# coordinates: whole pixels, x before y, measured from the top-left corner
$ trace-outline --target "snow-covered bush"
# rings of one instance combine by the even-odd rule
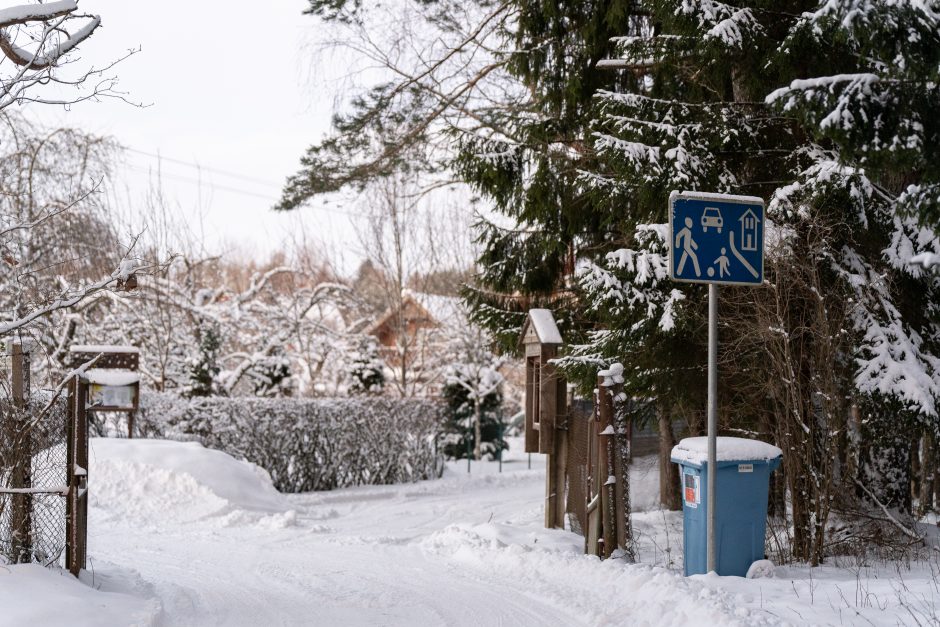
[[[444,409],[439,403],[418,399],[392,399],[379,397],[295,399],[208,397],[185,399],[166,393],[143,394],[138,420],[142,433],[175,439],[196,439],[205,445],[258,464],[270,473],[276,487],[283,492],[300,492],[331,489],[364,484],[384,484],[412,482],[438,476],[442,467],[442,454],[437,443],[444,430]]]

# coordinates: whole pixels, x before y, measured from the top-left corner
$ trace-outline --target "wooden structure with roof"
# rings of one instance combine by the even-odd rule
[[[522,329],[520,344],[524,349],[526,363],[525,450],[530,453],[542,453],[547,455],[545,518],[545,527],[550,528],[564,528],[565,511],[567,438],[566,437],[568,409],[566,380],[550,361],[556,357],[563,342],[551,311],[546,309],[532,309],[528,313]]]
[[[387,348],[393,348],[398,344],[403,334],[408,340],[413,340],[421,330],[440,326],[438,321],[413,295],[407,294],[402,299],[400,307],[391,307],[367,329],[367,333],[376,337],[380,345]]]

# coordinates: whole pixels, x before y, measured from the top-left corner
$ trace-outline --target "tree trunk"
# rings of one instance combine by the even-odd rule
[[[660,441],[659,454],[660,500],[661,506],[665,509],[675,511],[681,508],[678,466],[671,461],[671,452],[676,443],[672,428],[670,412],[660,409],[658,413],[658,421]]]
[[[912,437],[910,444],[911,450],[910,465],[911,463],[911,483],[910,485],[912,501],[918,499],[921,491],[921,482],[922,470],[921,466],[922,460],[922,440],[923,434],[919,433]]]
[[[936,455],[933,434],[927,430],[924,435],[921,441],[919,510],[920,516],[934,510],[934,496],[935,488],[934,483],[936,468],[935,459]]]
[[[473,452],[475,461],[480,461],[482,455],[481,451],[482,431],[482,416],[481,399],[477,399],[475,403],[474,424],[474,450]]]

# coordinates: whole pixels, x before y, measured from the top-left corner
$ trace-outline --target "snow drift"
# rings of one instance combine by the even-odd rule
[[[289,510],[286,498],[275,489],[267,472],[252,463],[237,460],[223,452],[204,448],[201,444],[193,442],[184,443],[160,440],[138,440],[95,438],[90,441],[90,505],[108,516],[133,520],[140,524],[193,521],[240,512],[268,514],[285,514]]]

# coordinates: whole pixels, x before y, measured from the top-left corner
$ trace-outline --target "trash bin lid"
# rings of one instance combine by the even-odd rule
[[[716,462],[735,461],[759,461],[776,459],[782,457],[782,450],[775,446],[761,441],[735,437],[717,437]],[[707,463],[708,437],[683,438],[672,450],[670,459],[674,462],[701,465]]]

